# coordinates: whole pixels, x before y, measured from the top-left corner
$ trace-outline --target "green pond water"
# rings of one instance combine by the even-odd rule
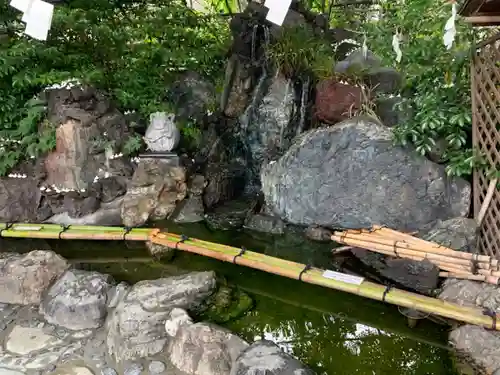
[[[249,294],[254,301],[254,308],[235,320],[222,324],[249,341],[261,338],[272,340],[284,350],[307,364],[319,374],[334,375],[363,374],[370,375],[455,375],[452,353],[447,346],[447,327],[435,324],[427,320],[421,320],[415,328],[409,328],[405,317],[393,306],[251,269],[179,251],[171,262],[165,263],[152,261],[142,244],[90,242],[50,241],[51,248],[67,258],[88,268],[113,275],[117,280],[131,282],[174,275],[197,270],[214,270],[223,282]],[[170,231],[215,242],[236,246],[244,246],[248,249],[325,268],[332,266],[331,244],[318,244],[305,240],[299,233],[273,237],[262,234],[239,232],[211,232],[202,225],[178,226],[167,224]],[[30,249],[28,242],[23,242],[23,248]],[[21,244],[20,240],[13,240],[15,244]]]

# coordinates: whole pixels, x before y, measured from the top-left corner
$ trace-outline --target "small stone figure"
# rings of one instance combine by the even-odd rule
[[[147,129],[144,138],[149,150],[156,152],[170,152],[178,145],[180,138],[180,133],[175,124],[175,114],[168,114],[164,112],[157,112],[150,115],[150,124]]]

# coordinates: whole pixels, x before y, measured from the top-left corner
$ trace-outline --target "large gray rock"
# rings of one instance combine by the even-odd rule
[[[389,282],[396,285],[428,295],[432,294],[439,284],[439,267],[428,261],[415,261],[407,259],[390,257],[374,252],[358,248],[354,248],[352,252],[363,264],[371,268],[381,278],[383,282]]]
[[[498,353],[500,345],[500,333],[496,331],[489,331],[482,327],[471,325],[465,325],[453,330],[450,334],[450,341],[455,349],[462,358],[471,364],[478,374],[490,374],[497,375],[500,371],[500,357]]]
[[[268,163],[261,172],[262,187],[266,202],[275,213],[293,224],[351,228],[369,227],[374,224],[386,225],[395,229],[408,231],[431,227],[436,221],[467,215],[470,203],[471,187],[464,179],[448,178],[443,167],[433,163],[410,149],[394,146],[390,130],[368,118],[358,117],[350,119],[331,127],[312,130],[299,137],[285,154],[276,162]]]
[[[180,370],[189,375],[229,375],[234,362],[239,355],[248,345],[245,341],[228,331],[220,327],[207,323],[186,324],[179,328],[169,347],[170,361]]]
[[[284,352],[277,346],[271,342],[263,340],[256,342],[249,347],[239,356],[229,375],[314,375],[314,372],[306,367],[297,360]]]
[[[55,280],[66,271],[69,265],[62,257],[51,251],[40,251],[36,250],[26,254],[0,253],[0,303],[19,304],[23,305],[32,304],[39,304],[45,291],[50,285]]]
[[[438,222],[437,224],[433,229],[422,237],[426,240],[431,241],[458,251],[474,252],[476,248],[477,232],[477,222],[473,219],[464,217],[460,217]]]
[[[49,289],[40,307],[40,312],[48,322],[73,330],[92,329],[100,327],[104,322],[107,312],[108,295],[114,283],[111,276],[94,272],[73,269],[75,270],[69,270]]]
[[[173,308],[177,307],[188,310],[198,310],[213,292],[216,285],[215,274],[211,272],[195,272],[186,275],[162,279],[141,281],[134,285],[126,296],[119,303],[108,320],[107,346],[109,355],[115,358],[117,362],[139,358],[143,358],[157,354],[162,351],[167,341],[167,334],[165,330],[164,323]]]

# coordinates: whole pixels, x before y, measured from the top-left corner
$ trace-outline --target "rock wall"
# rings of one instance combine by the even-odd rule
[[[210,323],[194,322],[189,314],[198,314],[207,307],[209,297],[216,291],[216,281],[214,272],[195,272],[173,277],[154,280],[145,280],[132,285],[117,283],[108,275],[71,268],[67,261],[51,251],[33,251],[26,254],[0,253],[0,365],[0,373],[4,375],[35,375],[39,374],[116,375],[248,375],[262,373],[277,375],[314,374],[302,364],[282,351],[275,344],[260,340],[251,345],[225,329]]]

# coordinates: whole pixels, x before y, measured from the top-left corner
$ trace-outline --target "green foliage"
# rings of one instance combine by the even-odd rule
[[[20,32],[24,27],[19,21],[21,14],[8,5],[8,0],[0,0],[0,85],[0,135],[25,143],[32,140],[39,144],[38,128],[44,116],[43,108],[35,106],[28,108],[24,105],[45,87],[70,79],[76,79],[110,93],[121,110],[135,110],[145,119],[151,112],[163,110],[170,105],[166,102],[166,93],[169,85],[181,72],[192,69],[216,80],[223,74],[224,60],[230,36],[227,21],[215,15],[200,14],[186,7],[183,0],[161,0],[154,3],[138,1],[128,1],[115,3],[104,0],[72,1],[70,6],[57,5],[49,39],[43,42],[32,40]],[[9,156],[0,156],[0,169],[3,173],[18,161],[27,156],[27,146],[19,150],[9,150]],[[134,152],[141,148],[138,135],[127,141],[124,152]],[[31,147],[30,151],[40,152],[54,142]]]
[[[276,65],[277,69],[287,76],[299,76],[308,73],[312,73],[319,79],[332,75],[334,65],[333,50],[329,42],[325,39],[315,34],[309,26],[305,25],[298,25],[290,27],[283,27],[280,38],[276,42],[269,45],[267,50],[267,54],[271,61]]]
[[[469,69],[471,44],[474,34],[473,30],[466,25],[457,22],[457,36],[453,47],[448,52],[443,43],[444,26],[451,13],[451,5],[430,0],[398,0],[381,3],[380,18],[365,25],[369,48],[384,59],[386,64],[393,65],[404,74],[406,82],[403,92],[408,99],[403,102],[400,108],[409,114],[409,120],[397,128],[395,134],[397,142],[401,144],[413,143],[423,156],[433,150],[436,142],[445,142],[442,158],[448,164],[447,173],[451,175],[469,175],[473,168],[483,165],[480,155],[472,152],[470,139],[471,129],[471,102]],[[392,49],[392,36],[398,30],[404,37],[401,47],[403,54],[403,58],[400,64],[395,63],[395,54]]]
[[[123,154],[127,156],[133,155],[138,153],[144,146],[144,142],[142,137],[138,134],[134,134],[127,139],[123,146]]]

